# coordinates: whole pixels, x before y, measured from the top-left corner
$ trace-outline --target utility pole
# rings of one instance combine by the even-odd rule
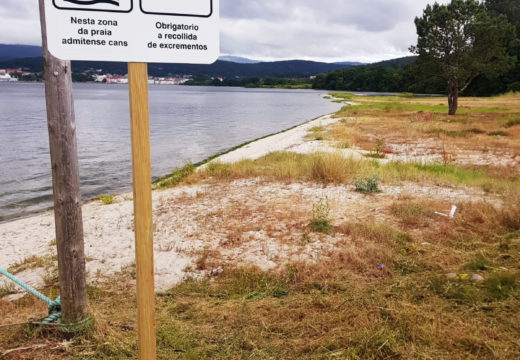
[[[48,52],[46,25],[45,4],[46,0],[39,0],[39,4],[42,38],[45,88],[53,186],[56,235],[60,288],[62,320],[64,325],[77,323],[87,318],[84,243],[79,173],[74,106],[72,94],[71,63],[55,57]]]

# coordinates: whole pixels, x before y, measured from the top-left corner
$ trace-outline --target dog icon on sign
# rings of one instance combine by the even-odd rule
[[[127,13],[133,10],[133,0],[52,0],[55,7],[61,10],[77,10],[90,11],[113,12],[122,12]]]
[[[66,2],[78,5],[91,5],[98,4],[102,3],[109,4],[116,6],[119,6],[119,0],[63,0]]]

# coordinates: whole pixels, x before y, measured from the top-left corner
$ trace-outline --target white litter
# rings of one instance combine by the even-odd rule
[[[454,218],[456,210],[457,210],[457,206],[455,205],[453,205],[451,210],[449,214],[447,214],[441,213],[436,211],[435,214],[438,215],[451,218]]]

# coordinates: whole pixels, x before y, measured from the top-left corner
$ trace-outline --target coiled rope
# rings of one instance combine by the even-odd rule
[[[4,275],[10,280],[44,302],[48,304],[48,316],[42,320],[42,324],[46,324],[59,323],[61,318],[61,309],[60,296],[53,301],[33,288],[5,270],[0,268],[0,274]]]

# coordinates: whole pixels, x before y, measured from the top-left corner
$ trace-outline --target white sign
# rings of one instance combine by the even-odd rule
[[[58,58],[68,60],[180,63],[190,63],[207,64],[215,62],[219,55],[219,0],[45,0],[46,23],[49,52]]]

